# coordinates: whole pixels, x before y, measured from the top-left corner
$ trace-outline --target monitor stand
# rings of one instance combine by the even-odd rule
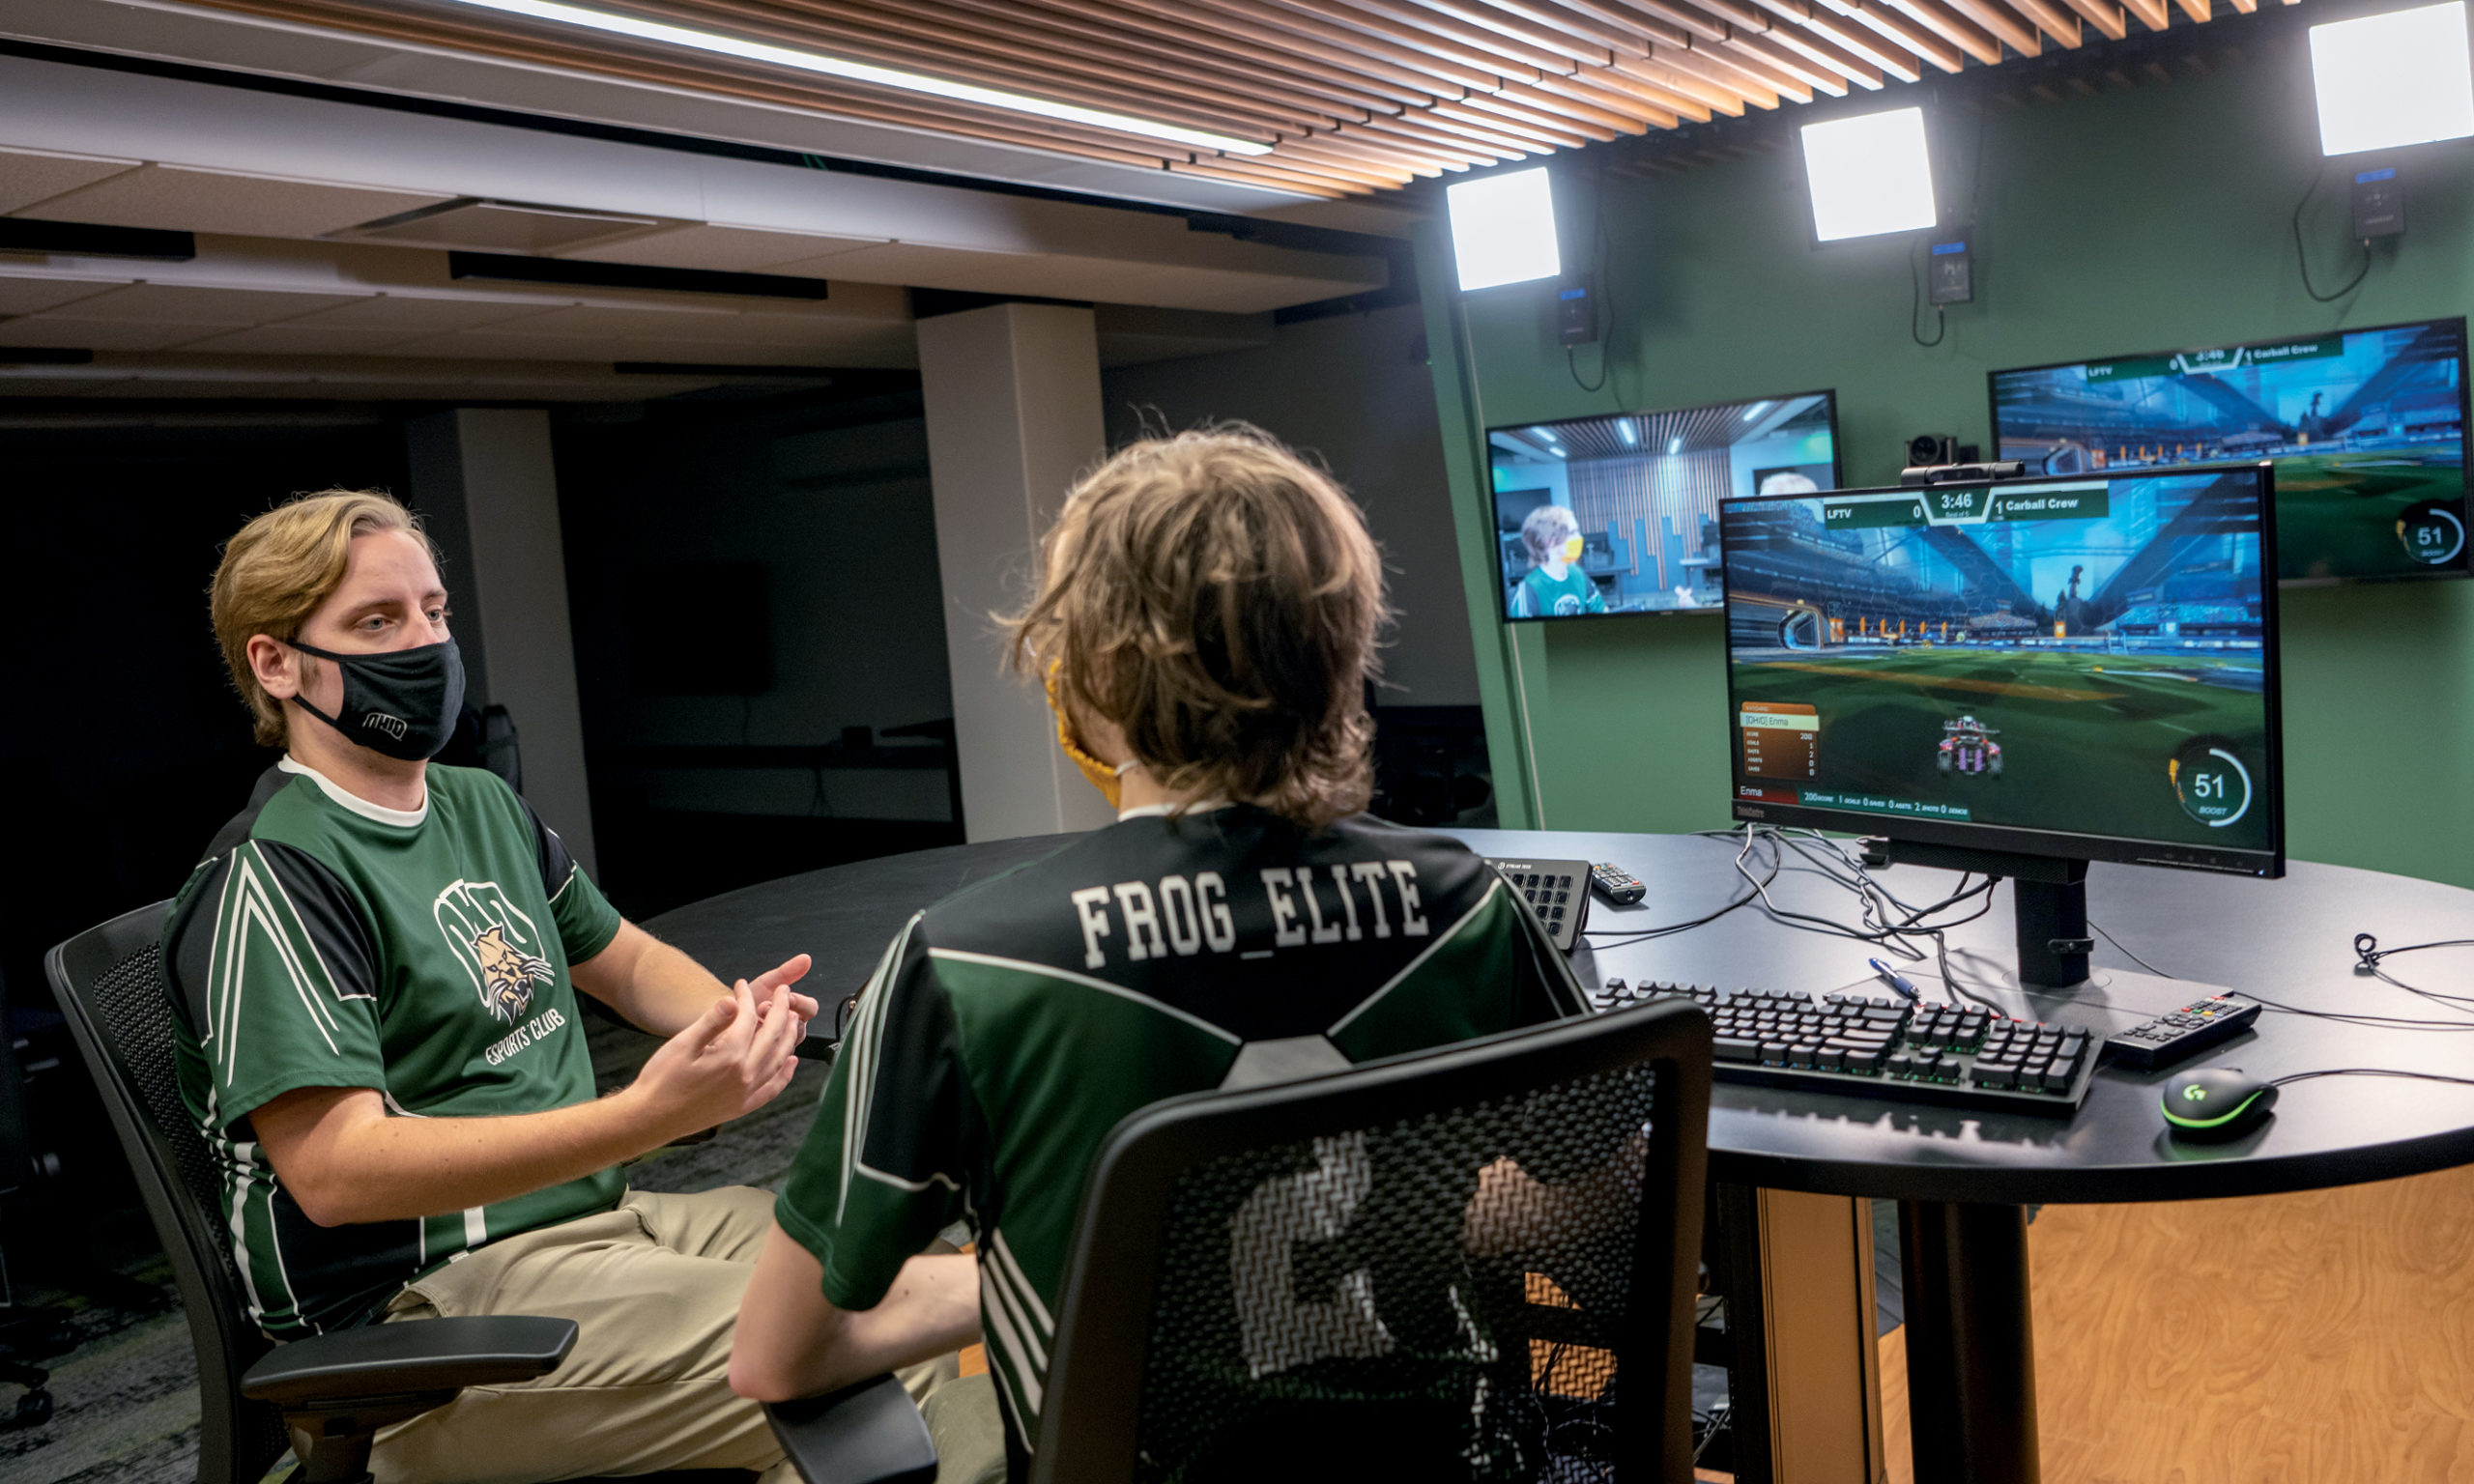
[[[2013,890],[2020,985],[2025,989],[2061,990],[2086,982],[2093,944],[2087,925],[2086,881],[2087,861],[1925,843],[1892,838],[1885,842],[1887,861],[2007,878]]]
[[[2019,971],[2015,983],[1999,972],[2008,966],[1993,962],[1994,982],[1978,987],[2005,993],[2014,989],[2022,996],[2028,1019],[2081,1019],[2086,1012],[2106,1012],[2143,1019],[2213,995],[2239,992],[2223,985],[2113,968],[2091,978],[2086,886],[2087,862],[1891,840],[1885,842],[1888,862],[2007,877],[2013,888]]]

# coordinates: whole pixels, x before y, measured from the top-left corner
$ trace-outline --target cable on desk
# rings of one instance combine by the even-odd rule
[[[2390,1069],[2361,1068],[2341,1068],[2304,1071],[2271,1079],[2266,1084],[2272,1087],[2281,1087],[2289,1083],[2322,1077],[2356,1075],[2390,1077],[2474,1086],[2474,1078]]]
[[[2423,988],[2398,979],[2378,966],[2384,959],[2397,955],[2442,948],[2474,946],[2474,939],[2441,940],[2380,950],[2374,936],[2368,932],[2358,932],[2351,942],[2357,956],[2356,972],[2373,976],[2408,992],[2440,1002],[2454,1009],[2474,1010],[2474,998]]]
[[[2248,989],[2237,990],[2243,998],[2256,1001],[2267,1009],[2311,1018],[2323,1019],[2364,1027],[2456,1032],[2474,1032],[2474,1020],[2438,1020],[2377,1015],[2366,1013],[2321,1011],[2293,1006],[2271,1000]]]
[[[2237,992],[2268,1009],[2282,1013],[2372,1028],[2451,1031],[2474,1030],[2474,1021],[2441,1020],[2378,1015],[2370,1013],[2316,1011],[2270,1000],[2244,988]],[[2474,946],[2474,940],[2444,940],[2380,951],[2373,934],[2357,933],[2353,945],[2358,956],[2357,972],[2370,973],[2395,986],[2455,1008],[2474,1012],[2474,997],[2453,995],[2410,985],[2376,968],[2380,959],[2390,955],[2429,948]],[[2180,979],[2148,963],[2091,919],[2088,928],[2141,967],[2167,979]]]
[[[2165,979],[2175,980],[2181,978],[2154,966],[2130,950],[2091,919],[2087,925],[2089,928],[2116,950],[2147,971]]]
[[[1842,845],[1816,831],[1787,832],[1770,829],[1765,834],[1783,862],[1783,850],[1792,849],[1827,876],[1855,894],[1859,901],[1860,927],[1781,908],[1767,895],[1766,882],[1754,883],[1765,911],[1776,921],[1881,946],[1899,956],[1920,961],[1926,953],[1906,940],[1912,937],[1929,937],[1942,973],[1945,995],[1956,1005],[1961,999],[1994,1013],[2005,1013],[1960,984],[1947,964],[1946,929],[1973,921],[1989,912],[1999,877],[1989,876],[1975,887],[1965,885],[1971,873],[1962,873],[1960,888],[1942,900],[1919,907],[1907,902],[1874,879],[1859,859],[1850,857]],[[1971,915],[1949,923],[1928,924],[1923,920],[1975,897],[1983,902]],[[1906,914],[1893,922],[1884,906]],[[1750,882],[1740,856],[1736,870]],[[1826,857],[1812,846],[1827,850]]]
[[[1755,893],[1748,892],[1717,909],[1688,922],[1643,929],[1612,929],[1602,932],[1584,931],[1579,937],[1592,941],[1593,947],[1616,947],[1678,933],[1707,925],[1747,904],[1755,899]],[[1743,851],[1749,851],[1752,842],[1752,828],[1747,824],[1743,837]],[[1701,833],[1730,840],[1738,838],[1735,831]],[[1780,867],[1773,861],[1768,880],[1774,880]],[[1744,852],[1739,851],[1739,863]]]

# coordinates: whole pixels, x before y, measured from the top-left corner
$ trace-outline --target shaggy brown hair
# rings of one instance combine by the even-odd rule
[[[330,490],[300,496],[248,521],[227,543],[210,587],[210,617],[234,684],[253,714],[255,741],[266,746],[283,746],[287,737],[282,706],[259,685],[246,654],[249,639],[260,634],[287,642],[297,639],[309,616],[344,582],[352,539],[360,535],[399,529],[420,540],[435,561],[438,554],[416,517],[386,493]]]
[[[1257,804],[1310,829],[1366,808],[1372,788],[1365,682],[1377,671],[1376,632],[1388,617],[1379,555],[1358,509],[1332,478],[1258,429],[1234,423],[1142,441],[1119,450],[1075,486],[1043,544],[1039,592],[1026,610],[1006,619],[1012,666],[1022,674],[1054,676],[1065,715],[1094,715],[1119,727],[1136,756],[1163,788]]]

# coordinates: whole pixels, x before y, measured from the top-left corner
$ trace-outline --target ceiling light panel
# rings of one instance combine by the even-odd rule
[[[2324,156],[2337,156],[2474,135],[2474,67],[2469,67],[2467,7],[2460,1],[2314,26],[2310,31],[2314,82]]]
[[[1447,196],[1459,287],[1465,292],[1559,275],[1561,269],[1548,170],[1540,167],[1489,175],[1447,187]]]
[[[459,4],[861,82],[1236,155],[1270,154],[1271,144],[833,56],[545,0],[454,0]]]
[[[1922,112],[1917,107],[1803,126],[1801,134],[1817,239],[1827,242],[1934,227],[1937,217]]]

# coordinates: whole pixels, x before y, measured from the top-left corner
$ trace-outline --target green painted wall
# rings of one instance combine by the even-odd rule
[[[1606,387],[1582,391],[1553,336],[1549,283],[1456,295],[1439,228],[1420,243],[1427,325],[1482,692],[1506,824],[1671,831],[1725,825],[1729,740],[1719,620],[1690,616],[1506,628],[1496,618],[1488,505],[1478,461],[1482,426],[1834,386],[1839,398],[1842,465],[1850,484],[1893,483],[1908,435],[1930,430],[1988,442],[1987,371],[2003,367],[2464,313],[2474,306],[2474,145],[2431,145],[2394,157],[2407,181],[2409,234],[2383,246],[2365,285],[2337,304],[2313,303],[2298,278],[2289,219],[2319,162],[2305,53],[2291,44],[2268,47],[2242,70],[2016,111],[1935,126],[1944,214],[1963,213],[1978,147],[1977,301],[1952,309],[1942,344],[1922,349],[1910,336],[1912,237],[1813,246],[1798,157],[1794,151],[1604,188],[1604,292],[1618,317]],[[2286,591],[2284,665],[2289,855],[2474,885],[2474,582]],[[2304,225],[2322,291],[2354,266],[2343,217],[2347,161],[2331,166]],[[1591,240],[1592,191],[1583,166],[1558,182],[1565,243]]]

